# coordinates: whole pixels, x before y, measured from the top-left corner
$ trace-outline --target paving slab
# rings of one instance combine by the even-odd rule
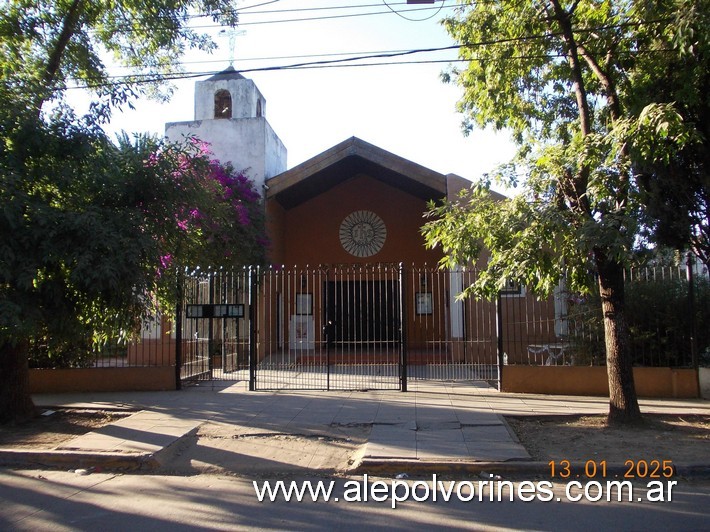
[[[181,419],[169,414],[149,411],[142,411],[77,437],[57,447],[58,450],[112,452],[141,453],[155,453],[170,445],[180,438],[193,431],[203,422],[199,420]]]
[[[35,395],[36,405],[56,407],[138,409],[142,411],[67,442],[53,456],[62,455],[63,464],[81,457],[152,457],[175,447],[175,443],[196,432],[201,423],[212,423],[219,436],[201,443],[207,450],[201,467],[227,467],[231,463],[250,463],[255,471],[259,468],[283,469],[289,465],[302,470],[327,468],[334,456],[341,456],[340,442],[346,442],[355,433],[364,438],[360,452],[362,472],[378,466],[415,469],[419,464],[442,472],[449,466],[497,464],[530,464],[530,457],[507,427],[502,415],[519,416],[608,412],[608,398],[501,393],[482,382],[453,382],[411,381],[407,394],[397,391],[307,391],[249,392],[243,383],[212,383],[175,392],[157,392]],[[710,414],[710,402],[701,400],[651,400],[641,399],[642,412],[665,413],[677,412]]]
[[[461,431],[463,436],[464,441],[471,442],[479,441],[480,442],[486,442],[490,441],[495,442],[507,442],[511,441],[512,435],[506,426],[502,424],[498,425],[464,426]]]
[[[379,443],[397,441],[416,441],[416,431],[406,424],[398,424],[394,425],[386,424],[373,424],[369,437],[369,441]]]

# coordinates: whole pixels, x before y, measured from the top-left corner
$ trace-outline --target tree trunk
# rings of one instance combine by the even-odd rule
[[[0,345],[0,423],[25,421],[33,417],[36,413],[34,404],[30,396],[28,354],[29,345],[25,340],[17,343],[4,343]]]
[[[642,419],[635,390],[629,328],[625,313],[623,267],[618,262],[608,259],[603,252],[597,251],[595,256],[599,277],[599,284],[604,324],[607,368],[610,400],[608,418],[608,424],[625,424],[640,423]]]

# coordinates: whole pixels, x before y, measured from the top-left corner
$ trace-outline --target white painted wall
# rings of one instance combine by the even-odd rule
[[[287,150],[265,118],[266,101],[253,82],[234,73],[225,79],[219,79],[200,81],[195,84],[195,120],[191,121],[166,123],[165,136],[170,142],[182,142],[192,135],[210,144],[215,159],[225,163],[230,163],[238,171],[245,170],[248,177],[253,180],[259,193],[263,195],[263,186],[266,180],[285,171],[287,167]],[[214,94],[220,90],[228,90],[232,98],[232,119],[214,119]],[[261,108],[261,116],[257,116],[258,102]]]
[[[231,79],[209,80],[195,82],[195,120],[206,120],[214,118],[214,94],[220,90],[226,90],[232,95],[232,119],[257,117],[257,102],[261,101],[261,116],[265,116],[266,106],[266,101],[252,80],[235,78]]]
[[[168,123],[166,127],[166,138],[172,142],[182,142],[189,136],[194,136],[210,144],[215,159],[225,163],[230,162],[236,170],[246,170],[247,175],[254,181],[258,191],[262,193],[265,180],[286,171],[287,150],[264,117],[260,118],[236,119],[215,119]]]

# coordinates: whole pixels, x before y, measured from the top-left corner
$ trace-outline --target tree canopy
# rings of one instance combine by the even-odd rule
[[[640,62],[635,101],[639,107],[649,102],[662,102],[671,105],[682,121],[690,130],[691,142],[679,143],[667,138],[656,139],[637,155],[636,165],[642,202],[645,207],[644,222],[649,230],[649,238],[662,245],[668,245],[677,249],[691,249],[710,269],[710,92],[710,3],[705,0],[678,2],[672,23],[663,29],[663,34],[658,38],[664,48],[673,51],[663,60],[649,56]]]
[[[569,288],[585,292],[598,282],[604,314],[611,421],[634,421],[640,417],[634,389],[628,345],[629,332],[624,313],[623,269],[656,217],[649,207],[651,188],[644,189],[640,169],[645,164],[650,180],[659,180],[672,187],[672,180],[658,172],[684,148],[695,149],[703,141],[701,128],[676,100],[658,97],[652,88],[658,70],[673,71],[677,57],[686,56],[695,77],[708,75],[694,57],[684,55],[702,19],[690,15],[697,2],[682,0],[637,1],[580,0],[512,1],[505,0],[462,5],[445,23],[447,30],[462,45],[460,55],[467,66],[444,75],[463,89],[459,107],[465,118],[465,128],[489,126],[511,130],[520,148],[516,159],[498,174],[508,184],[521,185],[519,195],[501,204],[494,203],[486,192],[485,181],[456,202],[432,208],[432,220],[423,228],[429,245],[442,247],[449,263],[464,263],[477,257],[484,247],[491,255],[483,274],[469,292],[491,295],[509,279],[523,283],[545,295],[565,276]],[[679,83],[671,94],[681,96]]]
[[[124,0],[2,0],[0,13],[0,67],[3,79],[31,109],[40,110],[45,102],[61,98],[65,89],[70,86],[86,87],[95,95],[94,112],[105,118],[115,106],[124,103],[141,94],[170,94],[165,81],[181,69],[180,61],[186,50],[193,48],[211,51],[216,45],[206,34],[195,30],[192,20],[201,15],[227,26],[236,26],[238,18],[234,0],[152,0],[148,1]],[[130,73],[119,82],[113,79],[109,70],[111,63],[129,68]]]
[[[66,118],[56,117],[48,124],[37,118],[13,129],[6,120],[0,120],[2,144],[0,148],[0,203],[4,206],[0,219],[0,337],[2,347],[1,364],[11,358],[8,351],[27,345],[28,338],[46,338],[51,342],[87,338],[99,343],[117,337],[127,338],[136,331],[136,325],[153,313],[158,302],[164,312],[176,305],[176,268],[195,265],[226,266],[261,263],[266,245],[262,210],[258,193],[245,175],[211,160],[202,143],[195,141],[185,146],[165,145],[151,138],[122,139],[117,146],[99,130],[83,127]]]
[[[266,246],[260,197],[245,174],[211,160],[208,147],[193,139],[181,146],[143,137],[112,142],[100,128],[112,110],[154,90],[165,88],[165,75],[178,69],[182,54],[188,47],[212,48],[210,39],[192,29],[191,18],[202,14],[229,25],[237,24],[235,3],[227,0],[175,1],[3,0],[0,15],[0,202],[0,420],[19,419],[33,414],[28,385],[27,356],[30,339],[42,336],[54,341],[87,335],[98,343],[109,337],[128,336],[159,301],[168,306],[175,303],[175,267],[210,263],[213,267],[259,262]],[[88,116],[78,116],[64,104],[64,91],[70,85],[87,87],[93,103]],[[116,82],[109,76],[108,60],[131,68],[133,75]]]

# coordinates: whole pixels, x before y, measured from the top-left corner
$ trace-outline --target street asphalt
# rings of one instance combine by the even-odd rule
[[[608,411],[608,399],[601,397],[576,397],[501,393],[482,382],[417,381],[410,384],[409,391],[308,391],[248,392],[244,382],[215,381],[170,392],[136,392],[35,395],[34,402],[43,408],[79,408],[127,410],[135,413],[108,425],[72,439],[52,450],[0,449],[0,465],[118,470],[150,470],[159,467],[162,458],[207,422],[228,428],[233,435],[268,435],[313,437],[325,439],[358,427],[366,427],[365,438],[344,472],[378,473],[444,471],[515,473],[545,472],[548,465],[533,461],[506,423],[503,416],[602,414]],[[268,458],[274,472],[280,466],[297,462],[306,470],[316,470],[330,458],[321,454],[333,452],[323,445],[304,445],[302,440],[294,439],[295,449],[274,448]],[[706,400],[641,399],[643,413],[677,413],[710,415],[710,402]],[[680,474],[707,474],[710,470],[710,456],[707,464],[677,464]],[[263,440],[255,438],[252,445],[259,445],[263,457]]]

